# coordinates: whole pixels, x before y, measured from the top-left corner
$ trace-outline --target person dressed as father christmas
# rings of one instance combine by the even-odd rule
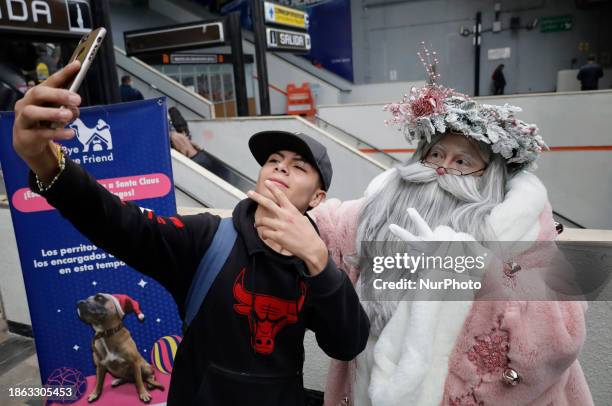
[[[424,405],[592,405],[592,396],[577,358],[585,339],[585,302],[512,300],[518,291],[530,285],[530,270],[537,268],[542,252],[532,250],[511,264],[492,260],[487,267],[486,274],[499,282],[509,300],[441,301],[362,301],[372,325],[366,350],[351,362],[331,361],[325,392],[325,405],[387,406]],[[401,125],[408,142],[418,141],[416,152],[405,162],[375,178],[360,199],[346,202],[330,199],[310,212],[336,263],[343,264],[353,283],[360,283],[361,262],[350,260],[352,256],[371,258],[376,252],[362,252],[361,241],[397,242],[402,241],[499,241],[520,242],[525,248],[556,239],[557,234],[546,189],[533,172],[535,161],[546,146],[535,125],[527,124],[516,117],[517,107],[480,104],[468,97],[436,83],[438,77],[433,67],[435,55],[426,51],[420,55],[429,74],[429,84],[411,91],[402,101],[385,107],[392,115],[391,123]]]

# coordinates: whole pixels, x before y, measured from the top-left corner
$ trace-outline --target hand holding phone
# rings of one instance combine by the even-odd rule
[[[44,182],[52,178],[57,171],[58,165],[57,147],[54,142],[71,139],[75,136],[74,130],[67,128],[50,129],[48,124],[53,122],[64,123],[70,122],[78,117],[81,98],[78,94],[65,89],[66,83],[70,83],[80,68],[80,64],[77,60],[56,72],[42,83],[27,91],[24,97],[16,102],[15,109],[15,119],[13,127],[13,147],[15,151],[38,176]],[[58,107],[63,105],[67,107],[62,109]]]
[[[100,27],[83,36],[81,39],[69,61],[70,63],[78,59],[81,63],[81,68],[68,87],[68,90],[72,92],[77,92],[86,74],[93,62],[99,48],[106,34],[106,28]]]
[[[106,28],[100,27],[84,35],[80,40],[68,63],[69,64],[79,59],[81,65],[80,69],[69,84],[65,85],[67,89],[72,92],[77,92],[93,62],[99,48],[106,34]],[[50,128],[54,129],[59,128],[63,124],[55,122],[50,124]],[[60,109],[66,108],[65,106],[61,106]]]
[[[13,128],[13,147],[15,151],[46,185],[56,174],[58,169],[58,152],[55,142],[72,138],[76,135],[72,129],[63,128],[66,123],[78,118],[78,108],[81,102],[81,97],[76,93],[99,48],[106,31],[102,27],[84,36],[74,53],[70,63],[62,69],[56,72],[42,83],[27,91],[24,97],[15,104],[15,120]],[[50,123],[58,124],[50,129]]]

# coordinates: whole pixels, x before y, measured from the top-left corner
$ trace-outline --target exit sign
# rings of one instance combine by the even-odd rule
[[[573,26],[572,16],[558,16],[556,17],[545,17],[541,18],[540,25],[540,31],[544,33],[549,32],[553,32],[570,31]]]

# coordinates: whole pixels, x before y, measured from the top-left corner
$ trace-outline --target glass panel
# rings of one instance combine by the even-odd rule
[[[165,74],[170,75],[175,74],[173,75],[177,75],[179,72],[179,67],[175,65],[162,65],[162,70]]]
[[[230,101],[235,99],[234,94],[234,85],[233,78],[232,74],[226,73],[223,76],[224,99],[226,101]]]
[[[180,65],[180,71],[182,75],[189,75],[194,73],[195,71],[195,67],[192,65]]]
[[[253,98],[255,93],[255,83],[253,78],[254,72],[253,65],[248,63],[245,67],[246,80],[247,94],[247,98]]]
[[[204,74],[200,74],[196,76],[197,84],[197,92],[203,97],[210,100],[210,91],[209,80],[208,75]]]
[[[212,101],[216,103],[221,102],[223,101],[222,86],[221,76],[218,74],[214,74],[211,75],[211,79]]]
[[[194,76],[190,75],[188,76],[182,76],[182,83],[185,87],[194,92],[195,92],[195,89]]]

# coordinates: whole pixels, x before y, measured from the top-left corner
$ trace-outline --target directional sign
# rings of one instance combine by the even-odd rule
[[[69,18],[70,31],[77,32],[87,32],[91,31],[92,27],[91,20],[91,13],[89,3],[89,1],[85,0],[70,0],[67,2]]]
[[[557,17],[543,17],[540,21],[540,31],[544,33],[547,32],[554,32],[569,31],[573,28],[573,23],[572,16],[559,16]]]
[[[300,10],[295,9],[268,2],[264,2],[264,14],[266,23],[276,24],[296,28],[307,30],[309,26],[308,14]]]
[[[128,56],[139,54],[171,49],[174,50],[200,48],[223,44],[225,41],[223,21],[191,23],[170,26],[124,32],[124,37],[126,48],[126,52]]]
[[[74,33],[78,34],[92,31],[92,18],[89,0],[8,0],[0,2],[0,30],[23,31],[30,33],[38,33],[67,34]]]
[[[218,64],[218,54],[170,54],[170,63],[173,64]]]
[[[230,53],[216,53],[212,54],[194,53],[158,53],[154,54],[147,54],[139,56],[142,61],[150,65],[187,64],[195,65],[210,64],[233,64],[235,57]],[[254,58],[252,54],[244,54],[244,63],[254,63]]]
[[[268,49],[272,51],[289,51],[308,52],[311,48],[311,44],[310,35],[306,33],[294,31],[271,28],[266,28],[266,36]]]

